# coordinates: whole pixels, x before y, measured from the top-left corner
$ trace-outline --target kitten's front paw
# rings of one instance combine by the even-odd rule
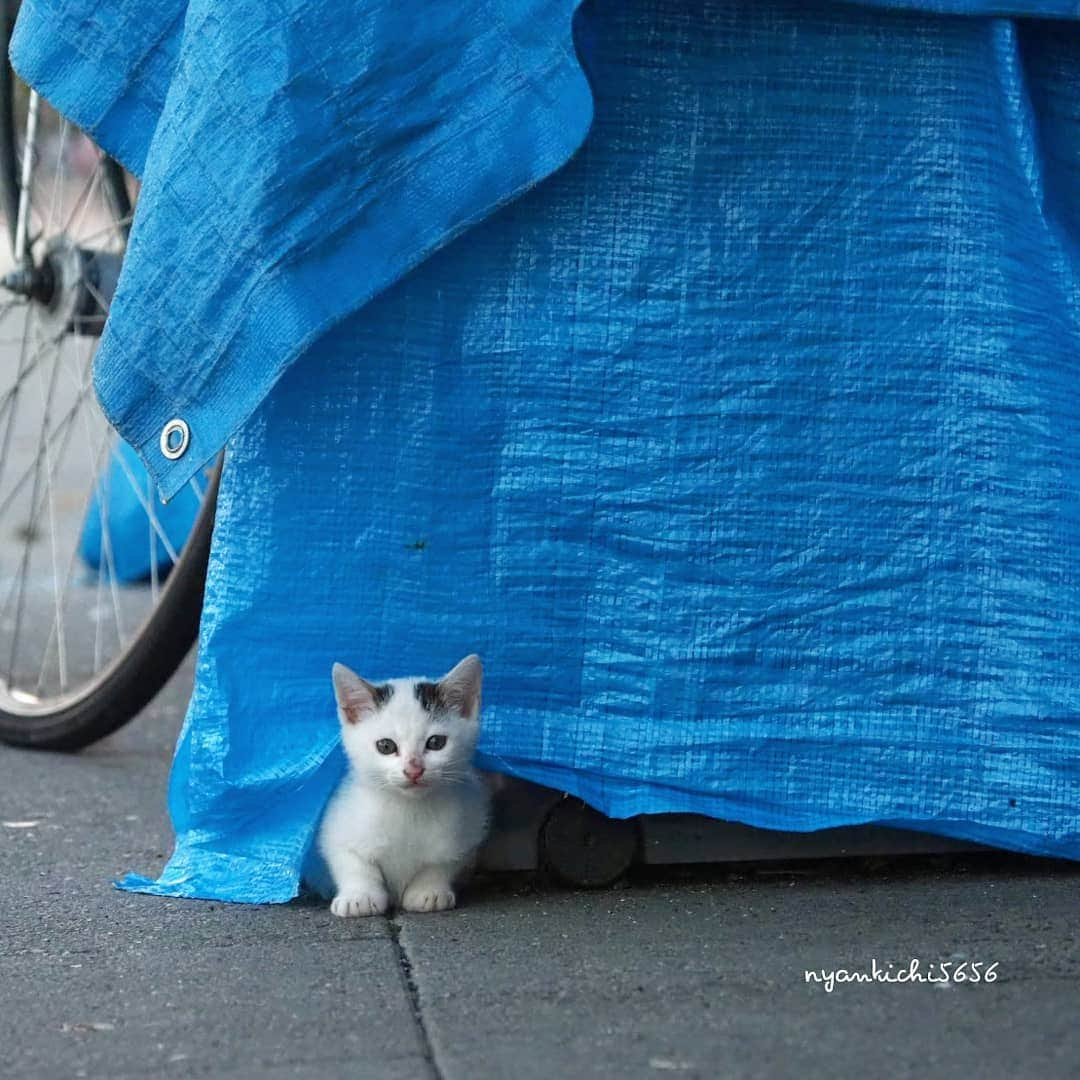
[[[449,885],[433,886],[431,884],[418,887],[411,887],[406,890],[402,898],[402,909],[411,912],[436,912],[454,908],[456,903],[455,893]]]
[[[364,917],[382,914],[388,909],[388,898],[385,892],[380,893],[370,892],[354,892],[352,893],[340,893],[332,900],[330,908],[332,914],[341,917]]]

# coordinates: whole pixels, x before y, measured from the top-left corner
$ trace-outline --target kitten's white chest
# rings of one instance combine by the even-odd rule
[[[351,786],[342,790],[327,816],[322,839],[322,847],[345,847],[358,858],[376,864],[391,894],[398,898],[420,871],[433,866],[456,867],[467,863],[483,839],[487,823],[488,803],[486,789],[478,778],[475,783],[457,785],[422,798],[408,798]]]
[[[458,808],[451,805],[440,806],[442,813],[431,812],[436,808],[425,806],[407,807],[408,812],[399,814],[388,825],[388,841],[378,856],[378,864],[391,891],[399,895],[420,870],[427,866],[458,861],[462,854],[461,838],[463,822]]]

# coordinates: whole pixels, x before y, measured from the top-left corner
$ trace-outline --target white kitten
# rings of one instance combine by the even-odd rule
[[[333,678],[344,747],[352,768],[328,806],[320,829],[319,845],[334,879],[336,891],[330,910],[337,916],[381,915],[391,904],[407,911],[441,911],[455,906],[454,882],[470,865],[487,832],[490,791],[471,763],[478,735],[482,668],[478,656],[470,655],[437,682],[417,678],[397,679],[373,686],[340,663],[334,665]]]

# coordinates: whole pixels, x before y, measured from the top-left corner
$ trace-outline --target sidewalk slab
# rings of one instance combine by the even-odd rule
[[[888,1076],[1012,1078],[1018,1076],[1075,1077],[1080,1054],[1076,1008],[1080,998],[1080,949],[1075,920],[1077,871],[1021,862],[1021,870],[999,870],[980,856],[970,872],[895,872],[879,877],[838,875],[706,880],[638,886],[610,893],[474,894],[451,916],[404,916],[400,940],[410,960],[436,1065],[448,1080],[482,1077],[699,1077],[752,1078]],[[805,969],[869,969],[873,957],[897,971],[912,959],[999,962],[994,985],[854,984],[837,986],[831,993],[805,982]]]

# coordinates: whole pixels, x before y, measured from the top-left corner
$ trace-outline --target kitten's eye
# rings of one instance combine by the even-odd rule
[[[392,740],[387,738],[378,739],[375,745],[377,750],[380,754],[385,755],[395,754],[398,748],[396,743]]]
[[[446,735],[433,735],[426,741],[426,749],[436,751],[443,749],[448,741]]]

